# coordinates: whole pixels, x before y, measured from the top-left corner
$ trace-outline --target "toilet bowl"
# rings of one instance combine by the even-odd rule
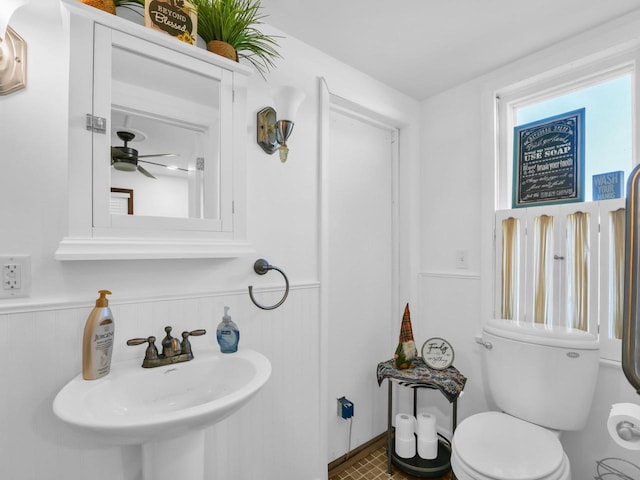
[[[562,446],[556,435],[549,430],[503,413],[495,412],[486,412],[466,418],[459,426],[454,433],[451,464],[458,480],[570,480],[570,465]]]

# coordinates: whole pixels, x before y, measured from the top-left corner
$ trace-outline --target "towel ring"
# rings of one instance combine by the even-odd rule
[[[284,278],[286,284],[284,296],[279,302],[274,305],[270,306],[264,306],[257,302],[254,297],[252,292],[253,286],[248,286],[249,295],[252,302],[259,308],[265,310],[272,310],[277,308],[283,304],[287,297],[289,292],[289,283],[288,279],[286,275],[280,268],[270,265],[267,260],[263,259],[258,259],[254,264],[254,271],[259,275],[264,275],[270,270],[275,270],[279,272]]]

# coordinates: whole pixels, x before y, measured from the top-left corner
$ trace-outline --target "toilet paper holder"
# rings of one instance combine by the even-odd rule
[[[640,438],[640,429],[638,428],[632,423],[628,421],[620,421],[616,426],[616,431],[621,438],[626,441],[631,441],[635,438]]]
[[[607,429],[614,442],[624,448],[631,450],[640,450],[640,405],[631,403],[620,403],[611,405],[611,410],[607,422]]]

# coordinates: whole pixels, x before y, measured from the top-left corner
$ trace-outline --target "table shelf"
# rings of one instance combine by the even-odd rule
[[[439,390],[449,401],[452,405],[452,435],[457,425],[457,399],[462,392],[467,379],[456,368],[452,366],[444,370],[435,370],[427,367],[421,357],[414,359],[415,368],[404,370],[395,369],[395,361],[391,360],[379,364],[377,371],[379,386],[386,377],[388,381],[387,449],[388,465],[387,473],[392,474],[392,463],[406,473],[419,477],[431,478],[444,476],[451,468],[450,463],[451,448],[450,441],[439,434],[438,456],[432,460],[421,459],[417,454],[412,458],[403,458],[396,455],[393,447],[394,437],[394,429],[392,425],[393,405],[393,383],[413,390],[413,415],[417,416],[417,390],[423,389]]]

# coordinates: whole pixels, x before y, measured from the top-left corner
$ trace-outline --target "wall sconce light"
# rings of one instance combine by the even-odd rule
[[[305,96],[304,92],[292,86],[288,86],[279,88],[274,97],[274,101],[277,111],[271,107],[266,107],[257,113],[257,142],[267,154],[272,154],[278,149],[281,163],[286,162],[289,150],[286,143],[294,127],[295,115]]]
[[[26,86],[26,42],[8,25],[12,15],[18,8],[26,4],[29,0],[2,0],[0,7],[0,95],[7,95],[23,88]]]

